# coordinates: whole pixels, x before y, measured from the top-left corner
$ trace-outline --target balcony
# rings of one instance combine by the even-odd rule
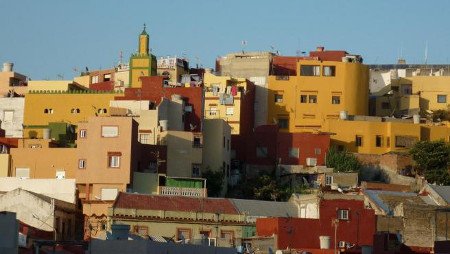
[[[158,189],[158,194],[160,195],[177,196],[198,197],[207,197],[206,192],[207,194],[207,189],[203,188],[191,188],[175,187],[159,186]]]

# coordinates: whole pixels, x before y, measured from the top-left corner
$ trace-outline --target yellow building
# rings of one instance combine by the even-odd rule
[[[267,124],[277,123],[281,129],[289,132],[310,131],[321,129],[326,119],[338,119],[340,111],[345,111],[349,114],[354,115],[367,115],[368,111],[368,67],[362,64],[358,61],[330,61],[308,60],[298,60],[296,67],[296,76],[268,76],[268,113]]]
[[[377,117],[355,117],[355,120],[328,119],[321,130],[332,133],[331,138],[331,144],[347,151],[366,154],[382,154],[390,152],[398,152],[407,151],[419,140],[425,141],[440,140],[450,141],[450,129],[446,126],[441,126],[421,124],[416,124],[394,119],[388,120]]]
[[[42,138],[43,129],[47,128],[50,122],[63,122],[76,125],[79,121],[85,121],[92,116],[108,116],[110,102],[118,94],[114,93],[97,93],[85,91],[65,92],[30,92],[25,95],[24,124],[24,138]]]
[[[144,28],[142,32],[139,37],[138,52],[134,54],[130,57],[129,70],[129,83],[131,87],[141,87],[142,84],[139,78],[143,76],[152,76],[156,75],[157,67],[157,61],[155,56],[149,53],[149,36],[146,31],[146,27],[144,24]]]
[[[255,96],[251,93],[255,90],[251,87],[251,83],[245,78],[234,78],[227,76],[217,76],[208,71],[206,71],[204,75],[205,99],[204,113],[205,119],[222,119],[231,126],[231,135],[239,135],[246,126],[241,126],[241,120],[245,117],[244,108],[249,108],[245,104],[245,100],[249,100],[245,97]],[[249,122],[253,123],[253,118]],[[253,101],[250,106],[253,107]]]
[[[423,114],[428,111],[443,110],[449,110],[450,82],[450,76],[414,76],[412,77],[400,78],[392,80],[391,84],[382,89],[377,95],[375,104],[376,116],[388,116],[396,114]]]

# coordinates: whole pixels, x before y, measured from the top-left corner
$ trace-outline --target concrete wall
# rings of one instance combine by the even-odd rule
[[[132,254],[136,253],[149,254],[164,254],[168,253],[175,254],[235,254],[237,249],[231,248],[225,248],[204,246],[198,245],[161,243],[148,241],[143,241],[109,240],[105,241],[97,240],[93,240],[91,243],[91,249],[92,253],[103,254],[128,254],[126,253]]]
[[[0,98],[0,110],[1,124],[1,128],[5,130],[5,136],[10,137],[21,138],[23,135],[23,130],[24,110],[24,106],[25,100],[23,97],[19,97],[11,98],[6,97],[4,98]],[[5,118],[5,111],[11,112],[12,110],[13,118],[10,120]]]
[[[192,164],[202,164],[202,147],[194,147],[194,133],[190,132],[176,131],[169,131],[165,133],[165,135],[162,139],[164,144],[168,145],[167,164],[167,176],[176,177],[192,177]],[[203,134],[199,133],[200,137],[203,139],[201,135]]]
[[[159,175],[154,173],[148,173],[134,172],[133,175],[133,192],[135,192],[145,194],[157,194],[157,189],[159,185]]]
[[[7,192],[19,188],[60,200],[71,203],[75,203],[76,199],[75,179],[21,179],[13,177],[2,177],[0,180],[0,192]]]

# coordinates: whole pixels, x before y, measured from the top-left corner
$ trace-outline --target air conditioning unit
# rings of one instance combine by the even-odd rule
[[[317,158],[306,158],[306,165],[312,167],[317,165]]]
[[[345,248],[347,244],[345,241],[339,241],[339,248]]]

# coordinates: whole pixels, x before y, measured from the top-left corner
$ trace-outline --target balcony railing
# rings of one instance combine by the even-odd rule
[[[179,196],[198,197],[206,197],[206,189],[202,188],[189,188],[175,187],[159,186],[159,191],[157,192],[161,195]]]

